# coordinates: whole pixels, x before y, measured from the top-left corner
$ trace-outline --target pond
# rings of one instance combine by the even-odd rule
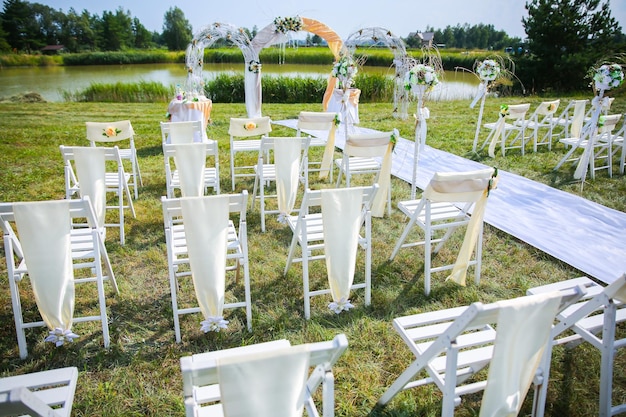
[[[6,97],[25,92],[37,92],[47,101],[58,102],[63,101],[63,91],[73,92],[86,88],[92,83],[130,83],[143,81],[161,83],[166,86],[173,86],[184,83],[186,76],[186,70],[183,64],[144,64],[138,65],[75,66],[0,68],[0,97]],[[476,92],[478,79],[469,73],[446,71],[443,82],[435,88],[431,95],[431,99],[438,100],[471,99]],[[263,75],[268,76],[315,77],[326,78],[331,70],[330,66],[321,65],[275,64],[263,64]],[[206,79],[211,79],[221,73],[241,73],[244,68],[243,64],[204,64],[203,74]],[[362,70],[367,73],[394,75],[393,68],[377,67],[366,67]]]

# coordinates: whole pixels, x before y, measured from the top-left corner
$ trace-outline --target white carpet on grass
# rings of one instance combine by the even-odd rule
[[[609,284],[626,272],[626,213],[611,209],[577,196],[499,169],[499,188],[491,193],[485,215],[486,222],[562,261],[590,276]],[[488,166],[426,146],[419,159],[416,186],[423,191],[435,171],[464,171],[484,168]],[[400,137],[393,155],[392,174],[408,182],[412,182],[414,142]],[[345,143],[345,131],[342,125],[336,133],[336,146],[341,149]],[[272,123],[296,129],[296,120],[289,119]],[[356,131],[363,133],[374,132],[371,128],[352,127]],[[304,131],[314,137],[325,133],[319,131]],[[484,256],[490,256],[489,249],[485,247]]]

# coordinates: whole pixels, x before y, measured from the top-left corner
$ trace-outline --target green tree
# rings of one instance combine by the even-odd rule
[[[39,26],[37,21],[31,4],[22,0],[5,0],[3,3],[3,11],[0,17],[2,20],[3,29],[6,34],[6,39],[12,49],[23,52],[29,53],[40,48],[44,43],[40,35]]]
[[[170,8],[165,14],[164,19],[162,37],[165,44],[169,50],[177,51],[186,49],[192,38],[192,28],[181,9],[177,7]]]
[[[529,17],[521,19],[528,38],[527,44],[529,55],[520,59],[518,67],[519,75],[526,87],[536,91],[553,89],[558,91],[579,90],[586,88],[589,82],[586,75],[590,67],[600,59],[609,57],[624,48],[621,28],[616,20],[611,16],[609,0],[530,0],[525,6]]]
[[[154,45],[152,41],[152,33],[145,28],[141,23],[138,18],[134,18],[132,22],[132,28],[134,39],[134,47],[137,48],[144,49],[152,47]]]
[[[134,47],[134,38],[132,26],[132,18],[129,11],[124,11],[121,7],[116,10],[115,14],[106,10],[103,13],[100,36],[100,41],[103,49],[112,51],[130,48]]]

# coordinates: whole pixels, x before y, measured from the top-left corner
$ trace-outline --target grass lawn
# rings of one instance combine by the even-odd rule
[[[164,121],[167,104],[54,103],[4,104],[0,105],[0,165],[0,201],[60,199],[64,196],[63,167],[58,145],[86,145],[84,122],[131,119],[135,132],[144,184],[135,203],[137,219],[127,217],[125,246],[120,246],[116,228],[109,229],[106,242],[120,289],[119,297],[106,285],[112,346],[106,351],[102,346],[101,328],[95,322],[74,325],[73,330],[81,336],[77,342],[57,349],[42,340],[47,333],[43,328],[27,330],[29,357],[19,360],[5,262],[0,262],[0,377],[66,366],[77,366],[80,372],[73,410],[75,416],[155,416],[184,415],[179,357],[186,355],[284,338],[295,344],[328,340],[338,333],[346,333],[350,346],[335,368],[336,416],[439,416],[441,395],[432,385],[400,393],[384,410],[369,414],[377,400],[413,358],[390,324],[394,317],[467,304],[476,301],[488,302],[525,295],[527,288],[583,275],[579,271],[489,225],[485,225],[482,279],[479,286],[469,280],[466,288],[443,280],[443,275],[434,275],[430,297],[423,294],[423,256],[421,250],[404,249],[392,263],[387,261],[406,219],[394,206],[411,195],[408,183],[393,179],[393,212],[391,217],[373,219],[373,294],[371,307],[363,306],[363,290],[353,291],[351,299],[357,308],[337,316],[326,308],[329,299],[320,296],[312,302],[312,320],[303,319],[301,270],[298,264],[282,276],[292,233],[269,215],[266,233],[261,234],[258,208],[247,213],[253,309],[253,332],[245,329],[245,314],[241,309],[225,310],[230,329],[218,334],[203,334],[199,328],[200,315],[182,318],[182,344],[175,343],[160,197],[166,193],[159,121]],[[477,160],[580,196],[580,184],[572,181],[573,166],[552,170],[566,150],[559,144],[522,157],[517,150],[491,160],[485,150],[472,155],[471,151],[478,109],[470,109],[467,101],[427,102],[431,112],[427,143],[433,147]],[[569,351],[561,347],[554,349],[546,416],[597,416],[600,353],[583,344]],[[214,104],[209,136],[219,141],[222,192],[230,190],[228,135],[229,117],[245,117],[245,104]],[[626,213],[626,180],[615,171],[612,179],[603,171],[585,185],[583,197]],[[403,137],[412,138],[413,120],[399,121],[391,116],[391,103],[360,105],[361,126],[382,130],[398,129]],[[297,117],[299,110],[320,111],[320,104],[288,105],[265,103],[262,112],[275,120]],[[615,364],[614,403],[626,401],[625,354],[620,352]],[[487,99],[484,121],[495,121],[500,105],[531,101],[533,110],[541,98]],[[481,393],[466,397],[457,409],[456,416],[477,416]],[[30,317],[38,315],[28,285],[24,286],[23,308]],[[317,279],[325,279],[325,269],[320,262],[310,272]],[[618,96],[611,112],[625,113],[626,103]],[[457,253],[452,245],[438,256],[453,260]],[[277,126],[272,135],[292,135],[294,131]],[[533,395],[528,395],[521,415],[529,414]],[[237,188],[252,191],[252,181],[240,181]],[[311,188],[328,186],[311,176]],[[458,233],[451,244],[462,242],[462,233]]]

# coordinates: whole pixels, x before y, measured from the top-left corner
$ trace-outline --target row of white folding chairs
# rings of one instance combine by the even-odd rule
[[[585,277],[529,289],[527,296],[485,304],[478,302],[465,306],[395,318],[392,324],[416,358],[378,400],[376,408],[389,407],[392,399],[401,391],[433,383],[443,393],[441,416],[451,417],[464,395],[483,391],[480,415],[519,415],[530,386],[534,385],[532,416],[544,416],[553,344],[589,342],[602,352],[599,407],[601,416],[612,416],[626,411],[626,404],[612,405],[613,362],[616,349],[626,345],[626,339],[616,340],[616,326],[626,320],[626,273],[609,285],[604,287]],[[285,339],[181,357],[181,368],[186,415],[272,416],[289,410],[299,414],[306,408],[308,415],[319,415],[313,394],[322,386],[322,416],[334,416],[335,401],[333,367],[349,346],[345,335],[339,333],[333,340],[293,346]],[[43,416],[70,416],[78,372],[76,368],[64,368],[0,379],[0,415],[11,415],[17,412]],[[571,336],[563,334],[572,329]]]

